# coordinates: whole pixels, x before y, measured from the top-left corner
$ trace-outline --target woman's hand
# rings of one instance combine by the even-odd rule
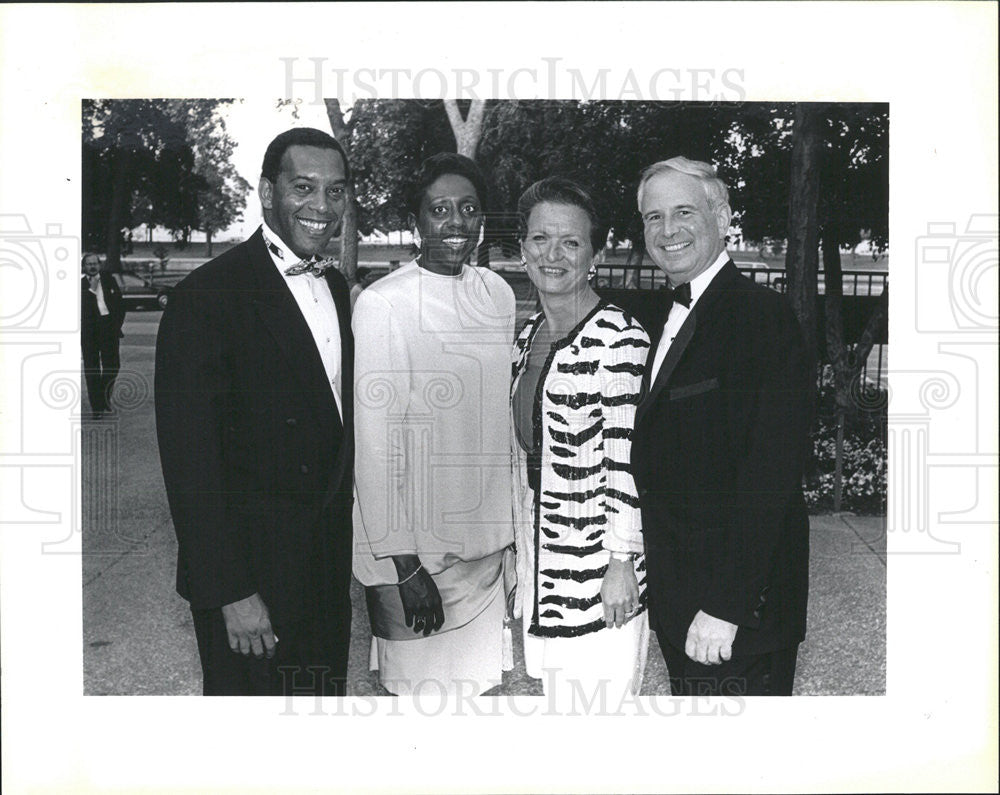
[[[603,605],[606,627],[622,627],[631,617],[639,605],[639,589],[631,561],[619,561],[612,557],[609,561],[608,568],[602,582],[600,593]]]
[[[398,555],[393,557],[399,580],[398,586],[403,607],[406,626],[412,626],[415,633],[422,633],[426,636],[442,627],[444,622],[444,614],[440,594],[431,576],[422,566],[417,555]]]

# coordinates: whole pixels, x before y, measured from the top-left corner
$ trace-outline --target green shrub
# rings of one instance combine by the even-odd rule
[[[843,454],[841,510],[862,514],[884,514],[886,509],[887,459],[885,432],[887,417],[886,392],[867,383],[856,410],[846,417]],[[837,426],[835,395],[829,365],[821,376],[817,403],[818,419],[812,434],[812,459],[809,463],[805,480],[805,496],[810,512],[833,511]]]

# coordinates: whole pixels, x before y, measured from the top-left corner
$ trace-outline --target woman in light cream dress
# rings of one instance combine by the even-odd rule
[[[416,259],[373,283],[361,293],[354,308],[356,427],[355,575],[364,586],[374,638],[373,659],[385,690],[395,694],[478,694],[500,683],[504,612],[502,557],[512,538],[508,389],[515,310],[514,294],[499,274],[467,264],[481,238],[485,180],[472,160],[455,154],[440,154],[426,160],[418,173],[410,212],[421,250]]]

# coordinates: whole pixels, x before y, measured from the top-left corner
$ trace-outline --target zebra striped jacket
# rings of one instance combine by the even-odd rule
[[[532,413],[535,451],[540,451],[540,476],[534,489],[529,481],[527,454],[518,442],[511,422],[515,492],[515,533],[518,581],[513,614],[529,622],[529,633],[543,637],[576,637],[605,628],[600,589],[612,551],[637,553],[634,565],[640,592],[640,612],[646,609],[646,580],[639,503],[630,465],[631,437],[650,340],[643,328],[620,308],[602,301],[568,336],[553,345],[538,381]],[[511,405],[521,375],[527,365],[532,342],[543,316],[540,312],[530,317],[515,341],[512,368]]]

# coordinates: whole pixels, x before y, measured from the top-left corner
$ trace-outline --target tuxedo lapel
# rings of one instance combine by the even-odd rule
[[[662,363],[655,380],[649,388],[637,410],[636,425],[638,425],[647,410],[655,401],[669,380],[691,342],[697,328],[701,327],[703,331],[706,324],[706,318],[710,317],[712,305],[724,294],[733,279],[738,277],[738,271],[730,259],[721,269],[692,308],[673,341]],[[647,377],[655,356],[656,347],[651,347]]]
[[[336,494],[346,480],[345,488],[349,491],[354,458],[353,415],[353,363],[354,349],[351,322],[350,291],[344,278],[334,267],[326,271],[324,278],[333,298],[337,312],[341,343],[341,406],[344,435],[338,448],[336,461],[331,476],[330,494]]]
[[[312,402],[319,416],[325,424],[340,425],[331,389],[327,381],[325,368],[308,325],[291,293],[267,252],[261,233],[259,231],[247,241],[254,288],[251,301],[258,316],[284,355],[306,398]]]
[[[636,425],[638,425],[646,411],[654,402],[667,383],[693,336],[697,323],[697,310],[693,309],[683,323],[666,354],[655,379],[637,410]],[[651,349],[650,362],[651,368],[655,355],[655,349]]]
[[[662,317],[653,327],[648,329],[650,344],[646,367],[644,367],[641,382],[641,395],[640,406],[650,392],[650,374],[651,370],[659,343],[664,331],[664,327],[672,305],[669,301],[666,301],[666,307],[662,314]]]
[[[335,268],[329,268],[324,275],[324,279],[332,295],[337,312],[341,344],[341,385],[344,422],[345,427],[351,427],[353,414],[353,335],[351,325],[350,291],[344,278]]]

